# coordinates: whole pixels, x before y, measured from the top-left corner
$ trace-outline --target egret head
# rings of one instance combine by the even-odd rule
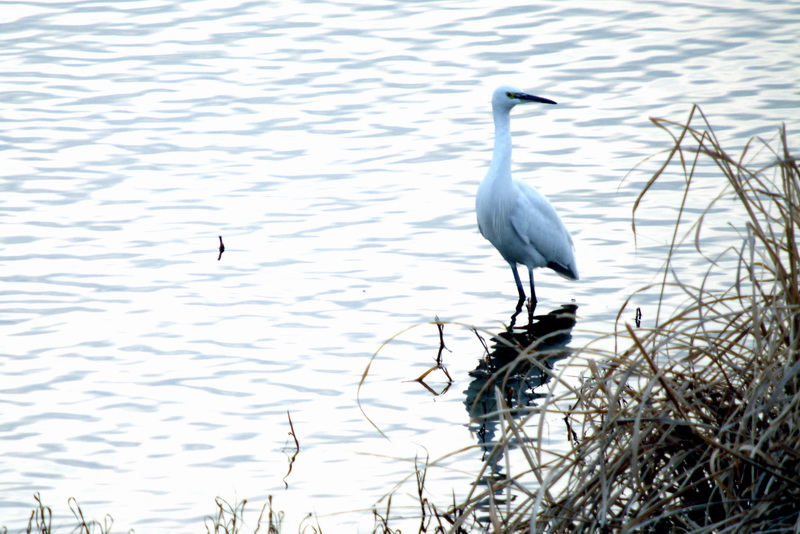
[[[508,85],[503,85],[494,90],[492,101],[493,108],[496,108],[509,110],[518,104],[534,102],[552,104],[557,104],[554,101],[544,98],[531,95],[514,86]]]

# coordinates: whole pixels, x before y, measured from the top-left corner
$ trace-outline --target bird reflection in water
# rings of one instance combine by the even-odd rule
[[[555,362],[569,356],[572,352],[568,345],[572,338],[572,330],[576,323],[577,305],[567,304],[544,315],[537,315],[526,326],[514,328],[513,324],[506,330],[491,338],[491,344],[477,366],[470,374],[472,380],[466,392],[465,405],[470,417],[470,428],[476,437],[483,452],[482,460],[486,465],[478,484],[498,489],[493,491],[493,501],[497,504],[503,502],[503,491],[507,474],[503,472],[501,462],[509,445],[521,445],[509,440],[508,436],[497,435],[501,424],[499,410],[506,410],[515,418],[529,416],[536,405],[536,400],[545,395],[535,391],[550,380],[550,374],[544,370],[552,369]]]

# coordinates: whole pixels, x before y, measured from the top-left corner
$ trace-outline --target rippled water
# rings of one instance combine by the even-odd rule
[[[542,313],[574,300],[578,307],[578,330],[605,329],[631,291],[652,280],[663,256],[680,176],[644,210],[638,248],[630,233],[630,209],[647,173],[623,177],[646,157],[669,146],[669,137],[648,123],[650,115],[684,121],[693,103],[700,104],[725,145],[735,152],[754,134],[770,138],[784,121],[797,148],[800,10],[796,2],[554,3],[422,2],[245,2],[144,0],[140,1],[14,2],[1,11],[0,178],[0,292],[3,298],[0,406],[0,525],[23,529],[38,490],[62,523],[72,525],[66,499],[74,495],[90,516],[113,515],[118,530],[197,532],[217,496],[262,504],[270,493],[290,526],[315,511],[324,530],[371,532],[371,506],[413,471],[414,457],[433,459],[474,443],[464,395],[483,350],[470,330],[448,325],[446,362],[455,384],[439,397],[410,381],[431,366],[439,336],[430,324],[402,335],[379,352],[361,394],[365,412],[390,439],[382,437],[356,406],[356,389],[371,355],[393,334],[434,317],[495,329],[513,310],[516,292],[508,268],[475,228],[474,195],[490,156],[492,130],[488,99],[496,82],[510,80],[560,105],[514,111],[515,171],[550,196],[575,237],[582,280],[573,285],[545,272],[537,277]],[[468,473],[480,469],[480,449],[449,458],[429,473],[429,488],[443,502],[467,490]],[[288,410],[301,448],[287,476],[292,449]],[[723,211],[709,237],[728,224]],[[654,301],[641,297],[646,321]],[[592,339],[576,330],[574,346]],[[227,251],[216,260],[220,234]]]

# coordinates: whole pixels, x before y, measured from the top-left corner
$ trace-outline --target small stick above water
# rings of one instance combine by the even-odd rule
[[[286,474],[283,479],[286,489],[288,489],[288,483],[286,480],[291,473],[293,468],[293,465],[300,450],[300,446],[293,424],[289,410],[287,410],[287,416],[290,428],[289,435],[293,438],[295,445],[295,450],[293,454],[289,459],[289,465],[288,470]]]

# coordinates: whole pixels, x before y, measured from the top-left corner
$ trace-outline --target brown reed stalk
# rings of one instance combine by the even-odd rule
[[[800,222],[800,169],[788,149],[785,127],[780,128],[776,147],[760,138],[750,140],[737,160],[724,151],[705,116],[696,106],[684,124],[653,118],[653,122],[672,136],[674,143],[663,165],[646,184],[634,207],[634,214],[655,183],[677,167],[683,171],[685,188],[660,285],[662,295],[677,288],[689,298],[688,304],[664,319],[660,313],[654,328],[636,331],[627,325],[617,334],[630,348],[590,363],[583,387],[567,417],[573,450],[549,470],[548,482],[539,492],[528,518],[514,523],[515,531],[550,532],[797,532],[800,528],[800,261],[796,232]],[[709,258],[708,271],[697,286],[682,282],[673,267],[676,249],[693,236],[696,251],[702,255],[702,229],[714,203],[731,196],[742,210],[744,223],[736,226],[740,239],[718,257]],[[720,193],[685,232],[686,204],[692,185],[700,179],[699,166],[712,161],[724,183]],[[711,290],[709,280],[727,276],[728,284],[722,290]],[[772,161],[759,167],[754,162],[766,156]]]

